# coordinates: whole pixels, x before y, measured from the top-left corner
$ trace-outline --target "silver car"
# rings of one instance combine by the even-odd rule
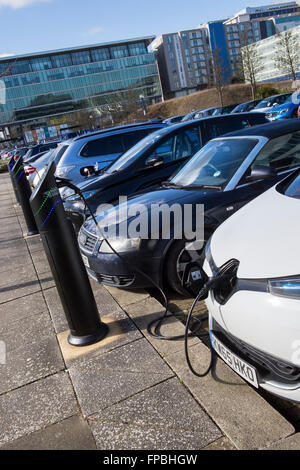
[[[57,165],[56,176],[62,178],[67,178],[76,184],[86,179],[87,176],[105,168],[114,161],[122,154],[142,139],[151,133],[168,125],[161,123],[149,123],[151,122],[117,127],[108,129],[75,138],[72,141]]]

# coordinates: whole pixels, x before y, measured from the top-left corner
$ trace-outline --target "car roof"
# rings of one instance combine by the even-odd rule
[[[72,142],[76,142],[87,138],[112,132],[122,130],[138,128],[144,126],[148,127],[153,126],[161,125],[161,127],[165,127],[164,123],[160,122],[146,121],[148,122],[131,124],[120,126],[119,126],[108,128],[94,132],[93,132],[76,137],[72,140]]]
[[[246,113],[232,114],[228,114],[213,116],[204,117],[186,121],[177,123],[172,125],[163,127],[162,129],[158,129],[155,134],[158,135],[165,135],[181,128],[189,127],[193,127],[199,122],[210,122],[228,119],[233,120],[238,119],[244,117],[252,117],[256,115],[260,117],[262,116],[262,113],[256,112],[258,113],[250,112],[244,112]]]
[[[266,137],[270,139],[275,138],[286,133],[300,131],[300,120],[295,119],[292,120],[273,122],[257,125],[240,130],[229,133],[223,136],[225,137],[238,136],[262,136]]]

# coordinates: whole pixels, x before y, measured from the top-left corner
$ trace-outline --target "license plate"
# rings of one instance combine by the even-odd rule
[[[90,268],[90,266],[89,262],[88,257],[82,254],[82,258],[84,263],[86,267]]]
[[[216,352],[224,361],[231,368],[239,375],[245,380],[258,389],[258,383],[256,370],[246,362],[238,357],[233,353],[216,338],[213,333],[210,333],[211,342],[213,348]]]

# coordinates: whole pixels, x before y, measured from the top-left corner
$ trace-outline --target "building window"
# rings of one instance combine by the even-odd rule
[[[91,50],[92,61],[97,62],[104,60],[109,60],[110,58],[109,49],[107,48],[98,48],[100,49],[95,49]]]
[[[52,64],[50,58],[51,57],[41,57],[39,58],[31,59],[31,67],[33,71],[48,70],[52,68]]]
[[[78,65],[88,63],[92,62],[91,61],[89,51],[81,51],[79,52],[75,52],[71,54],[72,56],[72,61],[74,65]]]
[[[115,59],[126,57],[128,57],[128,50],[126,45],[122,46],[119,46],[111,47],[110,50],[112,58]]]
[[[139,42],[139,43],[130,44],[129,47],[129,52],[131,56],[143,54],[146,54],[147,52],[147,50],[145,45],[143,42]]]
[[[27,60],[23,60],[21,61],[17,61],[11,65],[11,73],[12,75],[17,74],[29,72],[31,72],[30,62]]]
[[[51,57],[52,65],[53,63],[53,68],[58,68],[62,67],[71,66],[72,64],[71,58],[70,54],[62,54],[58,55],[55,55]]]

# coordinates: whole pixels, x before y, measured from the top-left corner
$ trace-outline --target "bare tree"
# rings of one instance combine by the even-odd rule
[[[221,51],[218,47],[213,50],[210,57],[211,77],[211,81],[216,88],[218,93],[221,106],[224,106],[224,95],[223,97],[225,87],[228,85],[227,74],[228,76],[228,67],[224,63],[223,57],[221,56]]]
[[[246,40],[245,38],[244,46],[241,49],[241,59],[244,79],[250,83],[252,94],[252,98],[255,99],[257,86],[257,75],[263,68],[260,57],[259,57],[257,49],[257,44],[249,42],[248,35]]]
[[[275,64],[277,69],[282,73],[291,77],[294,82],[297,78],[296,74],[300,67],[299,44],[299,39],[290,31],[286,31],[281,33],[277,33],[278,43],[278,48],[275,53]]]

